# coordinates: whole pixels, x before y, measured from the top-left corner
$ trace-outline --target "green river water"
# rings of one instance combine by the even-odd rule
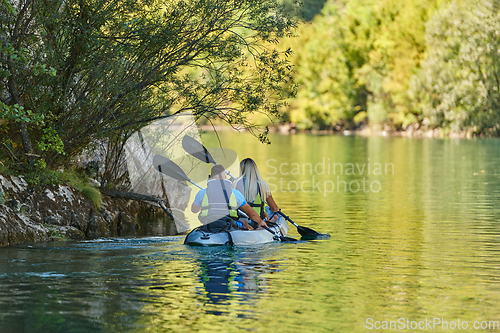
[[[239,158],[252,157],[257,161],[263,178],[267,180],[280,207],[299,224],[331,235],[331,239],[266,245],[247,248],[214,247],[208,248],[183,246],[183,236],[163,235],[171,228],[162,224],[145,227],[146,235],[60,243],[23,245],[0,249],[0,332],[291,332],[360,332],[381,331],[385,324],[394,331],[453,331],[465,328],[469,331],[499,331],[500,313],[500,140],[412,139],[393,137],[319,136],[308,135],[270,136],[272,145],[263,145],[246,133],[220,132],[220,140],[225,147],[237,151]],[[214,147],[218,141],[212,133],[203,136],[205,145]],[[290,236],[300,237],[292,225]]]

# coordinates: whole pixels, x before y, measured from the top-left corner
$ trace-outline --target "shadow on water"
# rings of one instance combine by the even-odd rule
[[[208,298],[208,302],[215,305],[221,304],[222,305],[229,305],[228,301],[231,293],[230,282],[233,276],[238,275],[239,273],[233,260],[230,259],[214,258],[212,259],[201,259],[200,262],[201,269],[200,274],[200,281],[202,282]],[[220,311],[207,311],[207,313],[218,315],[223,313]]]
[[[278,265],[268,262],[262,260],[262,251],[256,248],[239,248],[216,246],[218,247],[192,247],[188,249],[196,256],[199,267],[198,277],[203,287],[198,289],[199,296],[205,296],[205,313],[215,315],[226,315],[231,309],[230,305],[235,303],[241,307],[242,312],[238,313],[238,317],[253,318],[252,311],[258,300],[257,295],[265,291],[268,286],[267,274],[271,274],[278,269]]]
[[[112,236],[123,237],[138,236],[142,237],[147,236],[172,236],[177,234],[176,226],[174,221],[164,213],[160,212],[161,213],[152,213],[146,214],[144,213],[137,216],[138,229],[131,227],[127,228],[123,228],[116,230],[112,233]]]
[[[108,238],[59,244],[26,245],[0,249],[0,332],[235,332],[239,331],[278,332],[367,332],[367,319],[394,320],[401,318],[418,321],[437,318],[447,321],[468,321],[470,329],[474,321],[497,324],[500,298],[500,207],[500,140],[412,140],[401,138],[320,137],[304,135],[272,137],[277,144],[257,148],[249,135],[230,136],[222,132],[221,139],[241,156],[255,156],[262,175],[279,188],[272,192],[277,202],[297,223],[332,235],[331,239],[302,242],[269,244],[256,248],[192,247],[183,245],[183,236],[163,237],[170,231],[168,221],[147,222],[140,230],[147,237]],[[292,175],[291,163],[320,163],[342,164],[389,163],[394,164],[394,172],[381,175],[364,173],[312,174],[308,172]],[[337,179],[345,183],[369,181],[381,183],[374,191],[346,191],[337,185]],[[335,181],[335,191],[313,188],[318,181]],[[294,191],[293,183],[304,184],[303,191]],[[297,237],[297,231],[291,227],[290,236]],[[284,173],[277,174],[282,164]]]
[[[0,261],[0,331],[4,333],[19,332],[120,332],[128,331],[155,332],[173,328],[177,331],[188,331],[209,325],[223,330],[228,320],[235,319],[253,322],[258,315],[256,304],[268,294],[270,274],[280,271],[278,262],[269,259],[280,246],[263,248],[193,247],[182,245],[182,236],[170,237],[120,238],[104,238],[86,241],[29,245],[3,249],[3,256]]]

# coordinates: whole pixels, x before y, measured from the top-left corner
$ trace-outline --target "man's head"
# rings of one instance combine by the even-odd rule
[[[217,179],[221,180],[226,179],[226,173],[225,168],[221,165],[216,165],[212,167],[211,172],[211,179]]]

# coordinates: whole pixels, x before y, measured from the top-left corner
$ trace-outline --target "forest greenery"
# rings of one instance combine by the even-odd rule
[[[427,24],[427,39],[428,51],[422,63],[422,71],[413,78],[410,91],[413,102],[413,109],[424,121],[426,126],[444,128],[450,131],[456,132],[465,130],[474,135],[481,134],[498,136],[500,132],[500,32],[500,3],[496,1],[470,1],[472,2],[456,3],[439,11]]]
[[[296,51],[293,62],[296,67],[296,79],[300,87],[296,98],[286,113],[287,117],[301,128],[328,128],[340,123],[344,127],[351,127],[368,120],[373,124],[388,122],[400,126],[416,121],[410,109],[407,95],[410,79],[419,67],[426,50],[425,35],[425,24],[435,11],[444,2],[439,0],[406,1],[382,0],[331,1],[326,2],[321,14],[316,17],[312,23],[301,25],[298,38],[289,40],[287,45]]]
[[[250,130],[254,125],[246,120],[249,113],[260,113],[277,116],[283,103],[283,83],[290,80],[291,67],[287,59],[288,50],[278,51],[275,46],[279,39],[289,35],[296,24],[283,5],[273,0],[177,0],[173,1],[85,0],[69,0],[41,1],[22,0],[2,2],[0,29],[0,158],[27,175],[34,173],[33,179],[49,170],[69,166],[73,158],[99,140],[120,144],[134,132],[153,121],[187,111],[192,112],[196,118],[221,119],[230,124],[242,124]]]
[[[95,185],[91,183],[88,177],[80,172],[76,169],[71,169],[59,173],[58,178],[65,183],[70,185],[78,191],[84,196],[98,209],[102,207],[103,200],[101,192],[97,189]]]
[[[296,123],[299,129],[349,129],[368,125],[379,128],[388,126],[397,130],[410,128],[441,129],[445,132],[467,132],[473,135],[498,135],[499,131],[498,84],[500,29],[498,1],[494,0],[465,1],[431,0],[407,1],[383,0],[327,0],[320,14],[309,23],[301,24],[298,33],[299,37],[284,40],[283,47],[291,47],[295,53],[292,58],[295,69],[294,78],[300,87],[295,98],[290,100],[290,106],[282,110],[285,120]]]
[[[313,20],[316,15],[320,13],[324,5],[327,0],[304,0],[300,1],[299,5],[297,6],[297,0],[282,0],[285,6],[285,10],[287,10],[295,16],[299,18],[304,21],[309,21]]]
[[[295,0],[183,0],[167,1],[153,0],[142,2],[124,0],[14,1],[2,0],[0,30],[0,157],[4,169],[16,169],[30,176],[33,182],[42,183],[50,179],[50,173],[61,166],[67,167],[73,159],[97,140],[107,140],[114,149],[137,130],[153,121],[184,111],[193,112],[196,118],[210,123],[219,119],[231,125],[242,125],[251,131],[255,126],[269,123],[253,117],[262,113],[266,119],[294,122],[299,129],[351,129],[366,126],[400,129],[415,128],[482,135],[500,135],[499,91],[500,87],[499,68],[500,21],[499,0],[305,0],[298,12]],[[297,18],[302,20],[296,32]]]

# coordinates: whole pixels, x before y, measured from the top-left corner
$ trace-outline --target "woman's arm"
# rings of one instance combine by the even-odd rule
[[[252,221],[256,222],[259,226],[263,226],[268,227],[266,223],[265,223],[251,206],[247,203],[246,204],[240,207],[239,209],[245,213]]]
[[[274,200],[272,196],[273,195],[269,195],[266,200],[267,203],[269,207],[273,212],[277,212],[279,211],[279,207],[278,206]]]

